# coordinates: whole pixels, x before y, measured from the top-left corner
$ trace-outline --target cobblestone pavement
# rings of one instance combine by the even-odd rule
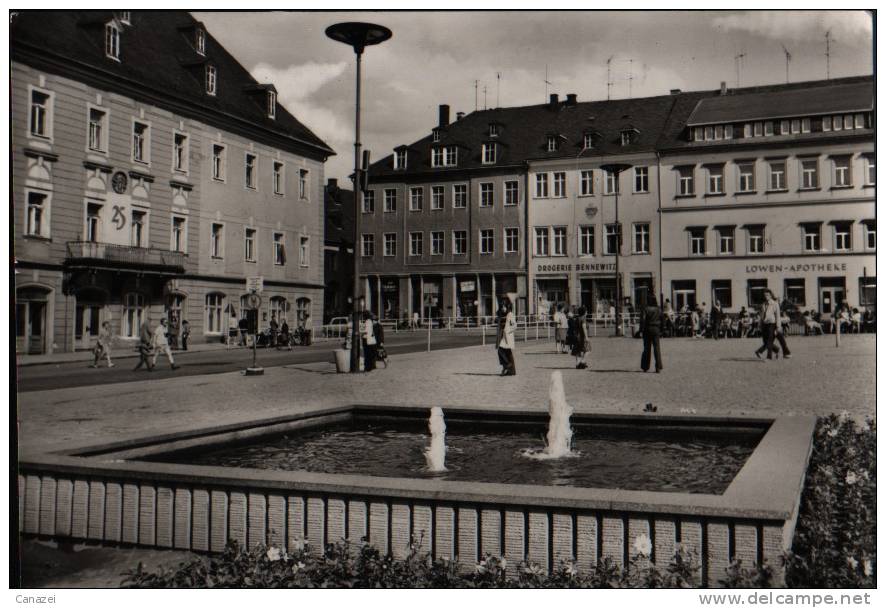
[[[20,453],[52,451],[136,437],[288,414],[315,407],[359,403],[379,403],[455,407],[522,408],[545,409],[550,373],[562,369],[568,400],[577,411],[638,412],[651,401],[661,413],[677,414],[686,409],[701,414],[755,415],[846,412],[862,417],[875,414],[875,335],[844,335],[840,349],[835,348],[833,336],[791,337],[792,360],[758,361],[752,353],[759,343],[756,339],[709,340],[669,339],[662,342],[665,370],[660,374],[639,371],[641,344],[637,339],[593,338],[589,370],[576,370],[571,356],[556,353],[552,342],[520,344],[516,356],[518,376],[500,378],[496,354],[491,345],[391,356],[389,368],[362,375],[335,374],[332,363],[297,364],[267,369],[264,377],[245,377],[237,373],[170,378],[166,380],[29,392],[19,395]]]

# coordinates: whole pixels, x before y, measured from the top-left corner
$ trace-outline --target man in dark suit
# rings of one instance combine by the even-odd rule
[[[641,330],[643,341],[643,351],[641,359],[641,369],[645,372],[649,370],[651,354],[654,353],[655,361],[655,370],[658,374],[663,367],[660,349],[660,339],[662,323],[662,314],[659,308],[654,294],[649,294],[646,307],[641,315]]]

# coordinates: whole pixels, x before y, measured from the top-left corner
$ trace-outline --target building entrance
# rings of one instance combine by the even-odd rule
[[[16,292],[16,352],[28,354],[41,354],[46,352],[46,333],[48,292],[37,289],[21,289]]]
[[[568,289],[568,279],[546,279],[546,280],[536,280],[537,290],[537,307],[536,311],[538,315],[552,314],[558,304],[569,304]]]
[[[819,291],[820,313],[823,315],[832,315],[845,300],[845,279],[841,277],[836,278],[819,278]]]

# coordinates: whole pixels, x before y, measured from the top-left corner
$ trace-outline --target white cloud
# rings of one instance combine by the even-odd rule
[[[315,93],[324,85],[342,75],[348,65],[346,62],[328,63],[309,62],[304,64],[294,65],[281,69],[265,63],[258,63],[251,72],[258,82],[275,84],[279,94],[290,99],[304,99]]]
[[[803,41],[822,38],[826,31],[830,30],[835,39],[849,45],[862,44],[869,44],[872,34],[872,20],[869,14],[864,11],[754,11],[714,17],[713,25],[729,31],[745,32],[777,40]]]

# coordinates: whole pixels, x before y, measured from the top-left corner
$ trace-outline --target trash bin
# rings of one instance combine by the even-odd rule
[[[346,373],[350,371],[350,351],[343,349],[336,349],[334,352],[336,368],[337,373]]]

